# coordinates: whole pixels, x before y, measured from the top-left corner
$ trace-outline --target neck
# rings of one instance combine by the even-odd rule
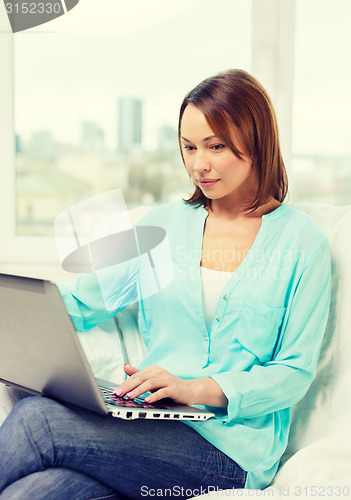
[[[244,217],[248,215],[248,211],[244,208],[250,203],[245,203],[242,201],[238,202],[231,199],[223,198],[221,199],[215,199],[211,201],[211,206],[208,212],[218,216],[229,218],[235,218]]]
[[[236,204],[229,200],[220,199],[211,201],[211,206],[208,210],[209,214],[216,215],[214,216],[229,219],[249,218],[261,217],[266,214],[269,213],[277,208],[282,204],[279,201],[272,197],[266,202],[266,203],[260,206],[252,212],[248,211],[244,207],[250,203],[244,204],[243,202]]]

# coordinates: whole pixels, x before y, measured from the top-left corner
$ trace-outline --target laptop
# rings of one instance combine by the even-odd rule
[[[73,404],[104,415],[108,414],[125,419],[173,419],[202,421],[215,416],[213,413],[191,406],[175,404],[170,400],[163,400],[154,404],[146,404],[141,397],[134,400],[115,396],[112,392],[118,384],[95,378],[80,343],[73,324],[56,285],[50,281],[0,273],[0,382],[36,395],[43,395],[65,403]]]

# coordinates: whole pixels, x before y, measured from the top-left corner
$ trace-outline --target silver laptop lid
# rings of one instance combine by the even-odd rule
[[[107,409],[76,334],[74,327],[64,305],[56,285],[45,280],[0,274],[0,379],[4,382],[33,392],[50,396],[101,413],[107,413]]]

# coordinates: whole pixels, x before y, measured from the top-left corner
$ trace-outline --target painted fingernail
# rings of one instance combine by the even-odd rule
[[[147,396],[145,399],[146,402],[150,402],[151,400],[151,396]]]
[[[121,396],[123,394],[123,390],[121,389],[116,389],[112,392],[118,396]]]
[[[131,391],[126,394],[128,398],[133,398],[134,397],[134,393],[135,392]]]

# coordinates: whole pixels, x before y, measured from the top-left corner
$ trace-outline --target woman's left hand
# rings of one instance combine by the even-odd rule
[[[115,389],[114,393],[119,397],[126,395],[130,398],[133,399],[149,391],[153,393],[144,399],[148,403],[153,403],[163,398],[170,398],[177,403],[186,404],[194,404],[194,396],[191,381],[184,380],[171,374],[163,368],[155,365],[143,370],[140,370],[128,364],[124,364],[124,371],[130,377]]]

